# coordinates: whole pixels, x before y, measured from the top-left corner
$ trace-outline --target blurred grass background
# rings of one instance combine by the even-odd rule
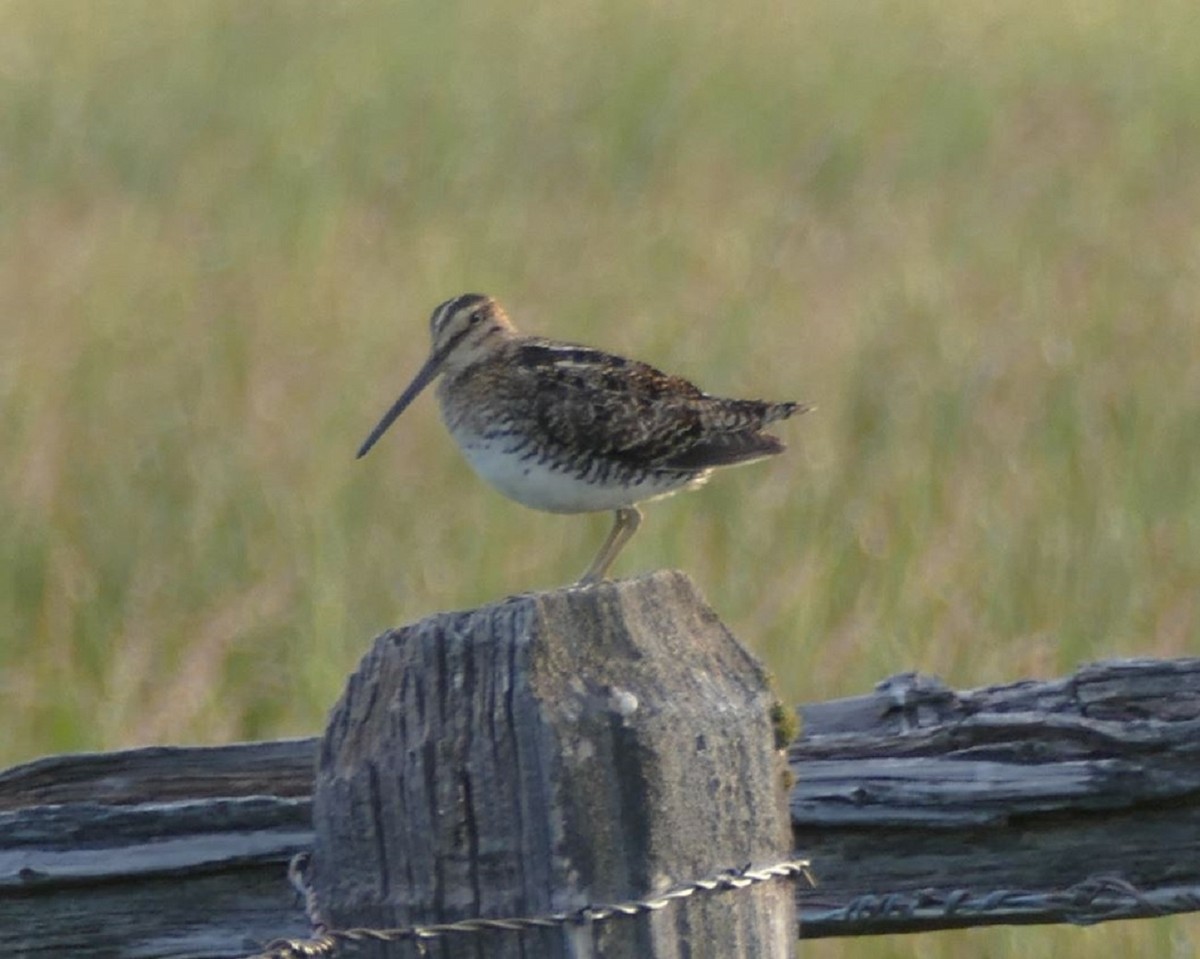
[[[537,515],[503,499],[468,472],[425,397],[362,463],[352,452],[425,355],[429,309],[467,289],[496,294],[526,330],[630,352],[717,392],[816,402],[820,411],[783,426],[787,456],[719,476],[704,490],[655,505],[615,571],[622,575],[670,564],[688,570],[732,629],[767,658],[793,702],[856,693],[897,670],[920,669],[966,686],[1061,673],[1096,657],[1200,653],[1200,17],[1193,2],[887,0],[719,3],[564,0],[536,6],[505,0],[411,4],[186,0],[3,2],[0,6],[0,689],[0,765],[56,751],[313,734],[374,633],[425,614],[571,581],[587,565],[610,519]],[[1195,955],[1200,927],[1194,918],[1073,929],[1004,930],[807,944],[815,957]]]

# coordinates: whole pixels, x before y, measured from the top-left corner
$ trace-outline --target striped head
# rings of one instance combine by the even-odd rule
[[[383,417],[359,449],[357,456],[362,457],[425,387],[444,371],[458,371],[488,357],[503,342],[517,333],[504,311],[495,300],[481,294],[469,293],[445,301],[434,310],[430,318],[431,350],[424,364],[398,399]]]
[[[481,294],[467,293],[446,301],[434,310],[430,318],[431,350],[430,359],[439,358],[439,368],[452,371],[464,368],[487,357],[499,343],[515,334],[515,329],[504,310],[494,299]]]

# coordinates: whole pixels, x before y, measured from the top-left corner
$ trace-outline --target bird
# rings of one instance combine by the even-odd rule
[[[668,374],[646,363],[590,347],[520,333],[498,301],[482,293],[466,293],[447,300],[434,309],[429,319],[431,348],[422,366],[358,449],[357,458],[364,457],[417,396],[440,375],[436,393],[444,423],[473,470],[508,498],[536,510],[566,514],[614,511],[614,522],[607,537],[578,584],[591,585],[604,580],[613,562],[643,521],[638,504],[702,485],[716,468],[752,462],[784,451],[783,442],[764,428],[813,408],[805,403],[723,398],[707,394],[685,378]]]

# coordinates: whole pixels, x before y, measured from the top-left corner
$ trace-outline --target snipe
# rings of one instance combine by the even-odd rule
[[[430,316],[432,350],[416,376],[366,439],[356,455],[364,456],[392,423],[436,376],[442,375],[437,391],[444,422],[474,470],[503,494],[531,508],[562,514],[615,510],[615,524],[580,584],[602,580],[620,550],[639,527],[642,516],[636,504],[703,484],[715,468],[749,462],[782,452],[784,444],[764,428],[810,408],[800,403],[720,398],[705,394],[692,383],[635,360],[585,347],[520,334],[496,301],[482,294],[464,294],[440,304]]]

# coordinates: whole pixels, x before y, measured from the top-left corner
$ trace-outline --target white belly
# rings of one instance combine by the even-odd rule
[[[506,496],[530,508],[557,513],[576,513],[612,510],[670,494],[684,488],[692,488],[701,484],[707,479],[708,471],[692,476],[658,478],[649,475],[639,483],[595,482],[568,472],[554,470],[534,457],[524,458],[519,454],[507,452],[494,444],[467,441],[459,443],[464,456],[479,475]]]

